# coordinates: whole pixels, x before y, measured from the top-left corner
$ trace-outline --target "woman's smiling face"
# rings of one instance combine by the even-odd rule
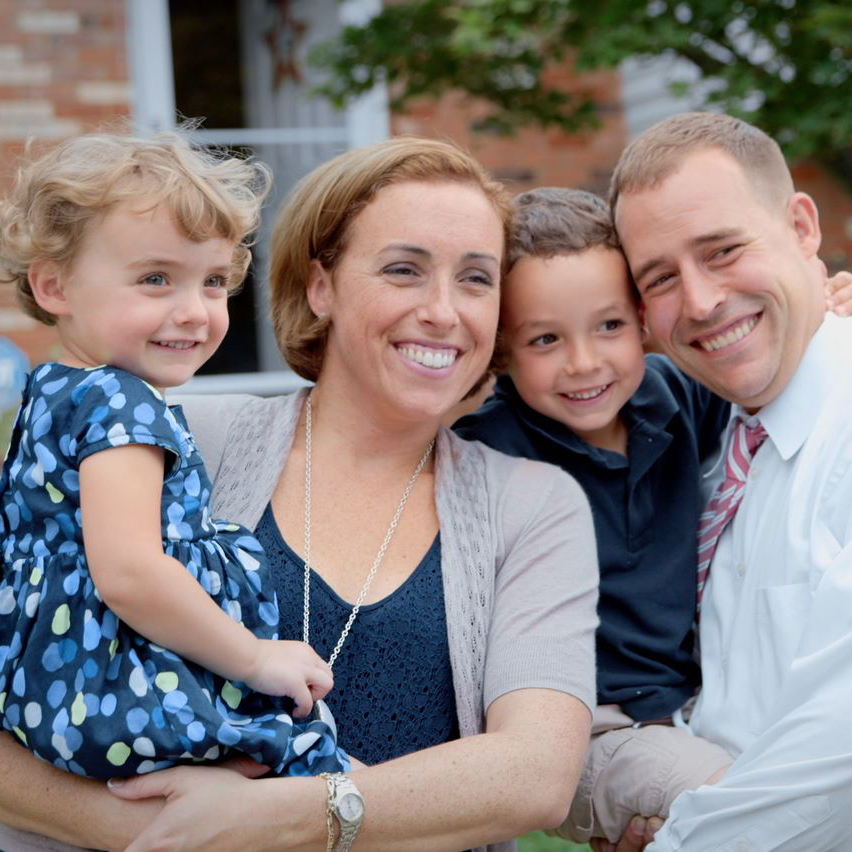
[[[308,289],[309,301],[315,313],[329,316],[330,329],[320,378],[336,375],[367,405],[410,418],[439,418],[466,394],[487,369],[494,345],[499,312],[500,274],[505,237],[501,219],[489,198],[473,184],[449,181],[420,182],[411,181],[385,186],[349,225],[342,254],[331,271],[314,262]]]

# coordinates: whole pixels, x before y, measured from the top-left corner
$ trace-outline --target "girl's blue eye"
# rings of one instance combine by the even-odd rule
[[[168,282],[166,276],[161,273],[154,273],[144,277],[141,283],[154,286],[165,286]]]
[[[601,330],[609,332],[616,331],[624,325],[623,321],[619,319],[611,319],[605,321],[601,323]]]
[[[217,275],[213,275],[208,278],[205,283],[205,286],[214,289],[225,289],[228,285],[228,281],[225,276]]]

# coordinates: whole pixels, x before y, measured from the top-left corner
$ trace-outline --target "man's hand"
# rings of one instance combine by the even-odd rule
[[[645,818],[637,815],[632,818],[618,843],[614,844],[599,838],[591,839],[590,844],[594,852],[641,852],[652,841],[655,834],[664,825],[664,820],[658,817]]]

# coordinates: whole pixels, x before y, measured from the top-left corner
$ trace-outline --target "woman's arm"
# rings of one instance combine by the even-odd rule
[[[309,712],[314,698],[324,696],[334,683],[327,665],[306,643],[262,641],[220,609],[180,562],[163,552],[161,523],[164,453],[159,447],[131,445],[99,452],[85,458],[80,466],[80,494],[86,555],[92,577],[103,599],[121,620],[151,641],[173,651],[226,678],[246,682],[253,688],[269,694],[290,696],[295,699],[299,716]]]
[[[105,784],[70,774],[39,760],[19,745],[8,733],[0,734],[0,822],[13,827],[47,835],[67,844],[99,849],[122,849],[148,825],[163,804],[161,799],[153,798],[140,802],[124,802],[110,795]]]
[[[488,712],[486,733],[454,741],[363,770],[353,776],[365,799],[366,814],[357,842],[361,848],[384,852],[404,848],[410,852],[465,849],[518,836],[533,830],[557,826],[565,819],[583,763],[590,729],[590,714],[586,706],[572,696],[550,690],[526,689],[508,693],[495,701]],[[243,850],[324,850],[326,846],[326,784],[320,779],[275,779],[250,782],[233,774],[182,768],[131,779],[112,791],[124,798],[166,795],[166,807],[127,852],[149,849],[178,849],[232,850],[236,839]]]

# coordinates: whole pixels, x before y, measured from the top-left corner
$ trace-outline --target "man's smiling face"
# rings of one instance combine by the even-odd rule
[[[824,315],[822,268],[816,254],[821,241],[817,213],[810,197],[796,192],[785,206],[771,200],[728,153],[708,147],[686,155],[676,171],[651,188],[620,195],[615,212],[616,227],[646,309],[648,326],[664,351],[686,372],[721,396],[754,411],[777,397],[789,382]]]

